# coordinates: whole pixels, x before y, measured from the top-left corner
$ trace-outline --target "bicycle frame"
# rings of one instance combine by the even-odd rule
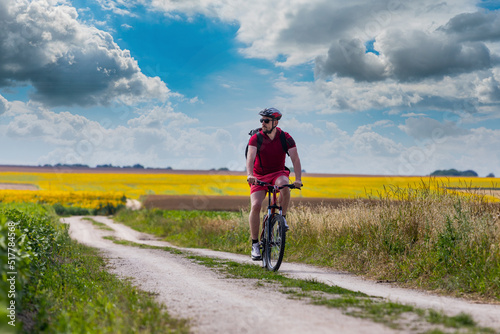
[[[279,214],[282,215],[282,205],[278,206],[277,204],[277,200],[278,186],[268,186],[268,191],[267,189],[268,197],[268,217],[272,217],[270,216],[277,210],[279,210]]]
[[[274,185],[267,183],[259,181],[257,181],[257,184],[262,186],[266,186],[267,188],[266,193],[266,197],[268,197],[268,216],[271,216],[271,214],[275,213],[275,210],[279,210],[279,214],[282,215],[282,206],[278,206],[277,203],[277,193],[282,189],[286,187],[290,188],[291,189],[301,189],[295,187],[294,184],[288,184],[280,186]]]
[[[267,187],[266,195],[268,198],[267,214],[263,221],[261,236],[262,258],[263,266],[269,270],[276,271],[279,269],[284,255],[286,235],[285,222],[284,218],[282,215],[282,206],[278,205],[277,194],[283,188],[288,187],[292,189],[296,187],[292,184],[289,184],[278,186],[258,181],[257,184]]]

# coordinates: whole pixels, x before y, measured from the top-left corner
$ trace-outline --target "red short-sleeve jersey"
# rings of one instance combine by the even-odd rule
[[[282,132],[281,128],[277,128],[277,133],[273,140],[270,139],[268,135],[264,133],[260,129],[260,132],[263,136],[263,141],[255,159],[253,171],[254,175],[265,175],[284,170],[285,166],[286,153],[283,149],[280,137],[280,132]],[[288,149],[296,147],[295,141],[293,139],[288,133],[283,131],[285,136]],[[254,134],[249,141],[249,145],[252,146],[257,147],[257,134]]]

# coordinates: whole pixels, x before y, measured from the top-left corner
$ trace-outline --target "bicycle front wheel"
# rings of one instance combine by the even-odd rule
[[[268,226],[269,230],[268,237],[266,241],[267,244],[265,248],[265,255],[266,260],[264,261],[267,269],[271,271],[277,271],[281,265],[285,250],[286,232],[284,219],[281,215],[276,213],[268,221],[269,225]]]

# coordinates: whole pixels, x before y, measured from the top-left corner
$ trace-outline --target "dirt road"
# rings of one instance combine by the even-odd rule
[[[132,277],[135,284],[144,290],[154,292],[159,300],[165,304],[170,314],[177,317],[191,319],[192,329],[197,333],[305,333],[386,333],[397,332],[383,325],[371,321],[344,315],[340,310],[312,305],[303,300],[288,299],[286,295],[269,287],[257,287],[255,281],[242,279],[228,279],[211,269],[195,263],[183,256],[172,254],[163,250],[145,249],[115,244],[111,240],[103,239],[104,236],[112,236],[119,239],[156,246],[173,246],[150,236],[133,230],[106,217],[91,217],[96,221],[106,224],[112,231],[100,229],[81,217],[64,218],[63,222],[70,224],[70,233],[73,238],[86,245],[100,249],[105,257],[109,260],[111,271],[123,277]],[[424,308],[432,308],[443,311],[449,315],[456,315],[462,312],[470,314],[479,325],[494,328],[500,331],[500,305],[473,304],[459,299],[431,295],[423,292],[398,288],[389,284],[382,284],[368,281],[352,275],[300,264],[284,263],[279,272],[294,278],[314,278],[319,281],[391,300]],[[255,263],[246,256],[200,249],[189,249],[188,252],[246,263]],[[274,310],[270,315],[268,310]]]

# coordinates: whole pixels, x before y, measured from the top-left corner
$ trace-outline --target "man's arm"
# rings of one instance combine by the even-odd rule
[[[258,147],[249,145],[248,148],[246,165],[247,175],[247,182],[250,184],[255,184],[256,180],[257,180],[253,174],[254,164],[257,152],[257,148]]]
[[[301,175],[301,164],[297,149],[298,148],[294,147],[289,149],[289,155],[291,159],[293,165],[295,176],[295,181],[294,183],[296,187],[298,187],[302,186]]]

